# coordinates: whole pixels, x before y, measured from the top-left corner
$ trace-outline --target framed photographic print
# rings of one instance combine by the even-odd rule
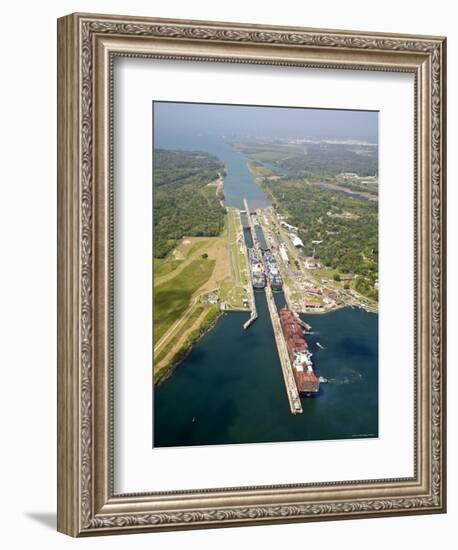
[[[74,13],[58,20],[58,201],[59,269],[58,292],[58,530],[74,536],[445,512],[445,38]]]

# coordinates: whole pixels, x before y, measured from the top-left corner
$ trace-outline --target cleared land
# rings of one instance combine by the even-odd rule
[[[154,283],[155,287],[175,277],[196,258],[202,258],[197,254],[199,250],[213,243],[215,239],[192,237],[183,239],[172,253],[166,259],[154,259]]]
[[[227,241],[230,259],[230,276],[223,281],[220,286],[220,300],[226,304],[226,309],[231,310],[244,310],[243,301],[249,299],[249,291],[250,283],[245,244],[243,236],[243,228],[239,210],[235,208],[227,208]]]
[[[212,306],[198,306],[194,308],[186,324],[187,330],[183,332],[177,330],[174,335],[170,340],[167,347],[163,348],[155,357],[154,378],[154,382],[158,383],[167,378],[172,371],[174,366],[182,359],[191,348],[194,343],[199,340],[202,336],[216,321],[221,313],[218,306],[214,305]]]
[[[215,267],[215,261],[208,259],[196,259],[183,269],[176,276],[161,284],[154,287],[154,335],[155,341],[159,342],[166,331],[174,322],[182,316],[189,306],[194,293],[208,281]]]

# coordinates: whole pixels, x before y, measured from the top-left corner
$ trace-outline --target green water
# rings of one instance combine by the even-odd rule
[[[168,380],[153,390],[153,443],[154,447],[343,439],[357,437],[378,437],[378,316],[356,309],[343,309],[328,314],[303,317],[313,328],[313,334],[307,336],[317,374],[329,379],[329,384],[323,384],[318,397],[302,399],[303,414],[294,416],[290,411],[264,292],[256,292],[256,302],[259,318],[247,331],[241,328],[248,315],[244,313],[228,313],[223,315],[213,329],[197,343]],[[155,146],[169,148],[203,150],[217,155],[225,162],[227,173],[224,190],[226,205],[243,208],[243,196],[247,197],[251,209],[269,205],[270,201],[256,185],[248,169],[245,157],[216,138],[164,136]],[[282,292],[274,294],[277,307],[284,305],[284,297]],[[244,232],[249,246],[249,232]],[[318,349],[317,341],[326,349]]]

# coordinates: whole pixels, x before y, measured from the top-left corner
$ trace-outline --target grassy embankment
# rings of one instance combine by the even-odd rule
[[[220,283],[220,299],[227,304],[229,310],[243,310],[243,300],[249,298],[247,289],[249,288],[250,282],[249,274],[247,264],[246,251],[244,247],[243,231],[240,214],[237,208],[227,208],[227,214],[226,235],[230,260],[231,271],[230,276]]]
[[[175,276],[163,283],[154,287],[154,333],[155,341],[160,342],[161,338],[186,311],[190,305],[192,297],[196,290],[200,288],[203,284],[207,282],[215,266],[215,261],[207,259],[195,259]]]

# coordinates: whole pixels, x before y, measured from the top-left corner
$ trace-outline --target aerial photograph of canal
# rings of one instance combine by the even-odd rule
[[[154,101],[152,122],[153,140],[153,353],[153,448],[167,447],[378,438],[378,112],[312,108]]]

